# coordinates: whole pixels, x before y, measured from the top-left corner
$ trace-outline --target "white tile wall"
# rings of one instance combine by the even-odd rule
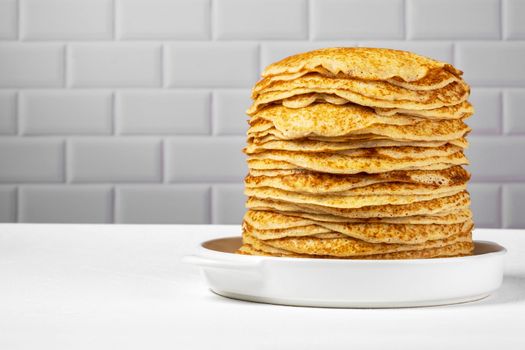
[[[525,135],[525,124],[524,111],[522,105],[525,100],[525,89],[512,89],[504,92],[503,97],[505,116],[504,124],[505,126],[505,133],[510,134]]]
[[[52,91],[40,90],[38,91],[20,91],[19,96],[19,117],[20,133],[27,135],[43,135],[108,134],[112,132],[112,93],[108,91],[72,91]]]
[[[243,193],[244,189],[243,184],[224,184],[222,185],[217,185],[213,187],[212,198],[212,223],[217,224],[237,224],[242,221],[242,218],[245,211],[245,204],[246,198]]]
[[[18,7],[17,0],[0,0],[0,39],[12,39],[17,37],[18,19],[17,17],[18,13]]]
[[[63,186],[59,185],[45,186],[30,185],[19,187],[19,201],[18,210],[19,220],[24,222],[45,223],[108,223],[113,221],[112,208],[112,190],[110,186],[96,186],[92,185],[82,186]]]
[[[22,87],[59,87],[63,86],[64,74],[64,45],[52,43],[47,44],[9,43],[0,43],[0,88],[5,87],[11,88]]]
[[[74,39],[78,40],[87,39],[111,39],[113,35],[113,4],[112,0],[92,0],[88,1],[80,0],[24,0],[20,2],[20,34],[22,39],[33,40]]]
[[[404,0],[310,0],[311,6],[309,13],[312,38],[318,40],[348,39],[352,40],[357,39],[404,39]]]
[[[146,186],[118,186],[116,190],[116,203],[115,222],[120,223],[132,223],[171,224],[183,222],[190,224],[201,224],[210,223],[210,188],[206,185],[197,185],[187,184],[185,185],[174,185],[162,186],[158,185]]]
[[[502,94],[499,89],[489,88],[472,88],[470,100],[475,107],[476,113],[474,117],[467,119],[467,123],[472,129],[472,135],[485,134],[498,134],[501,132],[502,116]]]
[[[17,127],[16,116],[17,110],[16,106],[17,100],[17,96],[16,92],[12,91],[0,91],[0,135],[12,134],[16,133]]]
[[[210,31],[210,0],[181,0],[177,1],[167,0],[116,0],[117,12],[117,36],[121,39],[180,39],[184,40],[195,39],[208,39]]]
[[[17,202],[16,201],[16,187],[12,186],[0,186],[0,222],[16,222],[17,218],[16,213]]]
[[[170,139],[167,140],[165,146],[165,155],[166,177],[169,182],[211,182],[215,181],[234,182],[241,182],[247,171],[245,160],[242,150],[245,144],[245,137],[211,137],[201,138],[197,137]]]
[[[227,90],[215,90],[213,94],[213,110],[212,114],[214,118],[212,122],[215,135],[245,135],[248,128],[248,118],[244,113],[251,102],[250,93],[250,89],[229,89]]]
[[[307,30],[307,0],[268,0],[264,1],[256,0],[219,0],[214,2],[214,34],[217,39],[272,39],[276,40],[293,39],[306,39],[308,35]]]
[[[75,87],[141,87],[160,86],[162,81],[161,74],[161,46],[157,44],[77,44],[69,46],[68,55],[68,73],[70,86]]]
[[[500,7],[499,0],[463,0],[459,1],[455,0],[407,0],[407,14],[410,19],[407,23],[408,38],[413,39],[496,39],[500,38]]]
[[[503,226],[506,228],[521,228],[525,227],[525,217],[523,214],[523,204],[525,201],[525,184],[509,184],[504,186],[503,191],[504,204],[503,204],[506,209],[503,213]]]
[[[2,137],[0,140],[0,182],[60,182],[64,180],[64,144],[62,140],[42,138],[32,138]]]
[[[478,112],[467,121],[473,128],[469,153],[471,158],[473,210],[478,227],[525,227],[522,211],[525,206],[525,111],[521,106],[525,91],[525,0],[91,0],[0,0],[0,221],[160,223],[239,223],[244,212],[242,182],[246,169],[243,148],[250,89],[265,66],[290,54],[328,46],[379,46],[409,50],[453,63],[465,71],[466,80],[472,85],[472,100]]]
[[[523,15],[525,12],[525,2],[522,0],[502,0],[503,13],[504,33],[506,39],[525,39],[525,22],[523,19]]]
[[[116,124],[117,132],[122,134],[210,134],[210,109],[211,95],[209,91],[179,91],[157,90],[143,90],[141,91],[122,91],[117,94],[116,107]]]
[[[162,178],[161,147],[161,141],[157,139],[129,138],[77,138],[68,141],[67,150],[67,166],[68,180],[74,182],[159,182]]]
[[[169,87],[250,87],[258,77],[258,45],[251,43],[186,43],[182,44],[168,44],[165,49],[165,64],[167,85]]]

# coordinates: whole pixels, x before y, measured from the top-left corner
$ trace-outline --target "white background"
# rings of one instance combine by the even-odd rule
[[[0,0],[0,221],[22,222],[161,223],[239,223],[243,212],[242,179],[246,172],[242,150],[246,125],[244,111],[250,105],[249,90],[265,65],[290,54],[325,46],[379,46],[406,49],[452,63],[465,71],[465,79],[473,86],[471,99],[478,112],[468,121],[472,127],[470,156],[473,179],[470,187],[477,227],[525,227],[525,111],[521,105],[525,98],[525,1],[517,0],[94,0]]]

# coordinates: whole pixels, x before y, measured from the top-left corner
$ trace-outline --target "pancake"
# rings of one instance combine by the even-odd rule
[[[257,101],[259,97],[273,93],[277,93],[298,90],[304,90],[303,93],[320,92],[334,93],[334,91],[343,91],[347,93],[357,94],[364,97],[368,97],[385,101],[411,101],[423,103],[433,103],[437,98],[447,105],[454,105],[465,100],[464,95],[469,93],[468,87],[462,81],[458,80],[440,88],[433,90],[410,90],[390,83],[385,81],[373,80],[364,80],[348,78],[341,79],[323,76],[315,73],[311,73],[293,80],[283,81],[277,81],[268,86],[257,95],[253,100]],[[352,101],[357,103],[360,101]]]
[[[248,175],[245,179],[245,185],[248,188],[259,187],[270,187],[290,191],[323,194],[353,190],[354,189],[375,184],[393,183],[398,183],[415,184],[433,186],[451,186],[464,185],[469,180],[470,175],[466,170],[459,166],[455,166],[444,170],[428,171],[398,171],[376,174],[362,174],[350,175],[332,174],[312,172],[300,172],[293,174],[282,176],[254,176]],[[368,188],[372,190],[377,189],[375,188]]]
[[[448,143],[441,146],[432,147],[395,146],[375,148],[362,148],[342,150],[330,152],[319,153],[327,155],[337,155],[351,157],[387,157],[397,159],[404,159],[408,157],[415,159],[422,159],[432,157],[446,157],[462,151],[464,150],[460,147]],[[274,151],[268,150],[268,151],[252,153],[255,155],[260,154],[270,154]],[[312,153],[306,152],[295,152],[281,151],[289,153],[292,155],[296,153]],[[243,151],[249,155],[247,148]]]
[[[320,87],[316,88],[297,88],[289,90],[264,92],[260,94],[247,111],[247,115],[253,115],[269,104],[273,103],[298,95],[313,93],[328,94],[335,95],[346,100],[359,105],[371,107],[422,110],[427,110],[456,105],[466,101],[470,92],[466,84],[456,82],[441,89],[425,92],[423,100],[397,99],[384,99],[376,98],[360,94],[354,91]],[[402,98],[401,94],[393,94],[396,98]]]
[[[280,129],[269,122],[261,122],[249,128],[247,133],[248,137],[261,138],[268,135],[273,135],[282,140],[290,140],[314,136],[318,139],[327,140],[331,140],[338,137],[345,139],[350,136],[363,135],[376,135],[385,137],[391,139],[398,139],[420,141],[446,141],[460,138],[472,130],[461,120],[447,120],[439,121],[428,120],[408,125],[396,125],[378,124],[344,134],[332,130],[326,125],[317,125],[309,127],[308,129],[294,128],[288,125],[279,125]],[[331,127],[338,130],[337,126]]]
[[[359,259],[374,260],[397,259],[421,259],[436,258],[453,257],[469,255],[473,252],[474,246],[472,242],[463,242],[449,245],[439,248],[432,248],[420,250],[371,255],[347,257],[337,257],[313,255],[302,254],[298,254],[281,250],[262,244],[260,246],[263,250],[258,249],[249,244],[243,244],[236,253],[246,255],[252,255],[297,258],[316,258],[339,259]]]
[[[431,224],[422,224],[371,222],[362,223],[350,222],[338,222],[318,221],[271,212],[249,210],[244,218],[244,229],[257,238],[262,240],[289,237],[310,236],[316,233],[326,233],[311,231],[317,228],[324,229],[368,242],[375,243],[388,243],[415,244],[443,238],[466,231],[473,226],[471,219],[466,215],[459,222],[453,223]],[[450,213],[449,217],[454,215]]]
[[[271,212],[274,213],[283,214],[299,218],[309,219],[315,221],[346,223],[375,223],[398,224],[417,224],[421,225],[436,224],[455,224],[464,222],[472,218],[472,212],[468,209],[461,209],[455,211],[447,212],[443,214],[434,216],[425,215],[387,218],[347,218],[333,215],[298,212]]]
[[[406,204],[396,204],[374,205],[365,206],[358,208],[337,208],[305,203],[299,203],[289,202],[282,200],[266,198],[249,197],[246,203],[246,208],[257,210],[266,210],[288,212],[301,212],[319,214],[325,214],[348,218],[394,218],[422,215],[434,215],[447,214],[454,211],[468,208],[470,204],[470,197],[467,190],[453,195]]]
[[[466,242],[471,242],[471,230],[464,232],[442,239],[427,241],[423,243],[415,244],[375,243],[371,243],[349,237],[341,238],[324,239],[313,237],[290,237],[264,240],[260,240],[246,232],[243,232],[243,242],[253,245],[257,248],[260,242],[271,247],[280,249],[300,254],[317,255],[326,255],[340,257],[371,255],[391,253],[444,247],[452,244]]]
[[[267,171],[280,171],[284,170],[291,171],[310,171],[309,169],[300,167],[284,161],[277,161],[269,159],[248,159],[247,163],[249,167],[249,174],[253,176],[257,176],[257,174],[266,174]],[[436,163],[431,165],[421,166],[408,166],[401,170],[442,170],[450,168],[456,165],[447,163]]]
[[[418,80],[410,82],[406,82],[398,77],[384,80],[391,84],[410,90],[433,90],[442,88],[456,81],[460,81],[460,78],[446,70],[440,69],[431,69],[426,76]],[[343,73],[334,74],[320,66],[309,71],[307,70],[300,71],[296,73],[271,76],[262,79],[253,87],[251,96],[254,100],[259,93],[272,87],[275,82],[284,81],[291,81],[312,73],[317,73],[322,76],[332,78],[343,79],[347,79],[350,77]]]
[[[298,54],[285,58],[266,67],[261,74],[263,78],[285,74],[292,74],[303,71],[314,71],[320,67],[335,75],[341,73],[349,77],[368,80],[385,80],[393,78],[398,78],[406,82],[418,81],[428,75],[432,70],[441,69],[448,71],[459,77],[463,73],[447,63],[435,60],[406,51],[380,48],[346,47],[337,48],[326,48]]]
[[[423,120],[423,119],[411,116],[396,115],[387,117],[378,115],[374,110],[369,108],[351,104],[342,105],[338,106],[327,103],[318,103],[303,108],[297,109],[290,108],[279,105],[270,106],[262,110],[252,117],[249,124],[253,127],[261,121],[266,121],[270,127],[273,126],[288,137],[295,138],[299,138],[314,134],[325,136],[339,136],[348,134],[353,131],[367,128],[375,124],[394,125],[411,125]],[[259,131],[254,128],[253,132]]]
[[[335,142],[310,140],[306,139],[298,139],[300,140],[270,141],[259,144],[249,142],[247,146],[244,150],[246,154],[250,154],[262,152],[269,150],[300,151],[305,152],[332,152],[364,148],[399,147],[407,146],[416,147],[426,147],[428,148],[444,146],[449,144],[452,145],[454,144],[447,141],[414,141],[384,140],[360,141]],[[457,146],[462,149],[466,149],[466,144],[459,141]]]
[[[319,206],[345,209],[358,208],[368,206],[375,206],[392,204],[397,205],[414,203],[438,198],[451,196],[463,191],[466,186],[462,185],[450,188],[446,187],[440,190],[437,189],[423,194],[408,194],[404,195],[392,194],[388,194],[368,195],[364,194],[348,195],[349,191],[345,192],[345,195],[334,195],[330,194],[324,195],[319,195],[295,192],[287,191],[269,187],[245,188],[244,194],[248,196],[263,199],[270,199],[301,204],[313,204]],[[351,190],[351,191],[363,193],[362,188]]]
[[[421,158],[394,158],[380,155],[374,156],[356,156],[356,157],[339,154],[275,151],[268,151],[255,154],[249,156],[248,161],[249,167],[253,166],[252,160],[268,160],[288,163],[301,168],[322,172],[338,174],[354,174],[362,172],[373,173],[379,173],[396,170],[414,170],[417,168],[439,164],[448,164],[449,166],[469,164],[463,152],[457,152],[450,155]],[[266,169],[281,169],[275,165],[271,165]]]
[[[372,107],[378,115],[389,116],[397,115],[399,114],[429,119],[462,119],[471,116],[474,112],[473,106],[467,101],[462,101],[464,102],[455,105],[425,110],[416,110],[401,108],[386,108]],[[344,98],[333,94],[325,93],[307,93],[303,94],[295,95],[273,102],[272,105],[281,104],[286,107],[291,108],[302,108],[310,105],[316,102],[324,102],[337,105],[343,105],[351,102]]]

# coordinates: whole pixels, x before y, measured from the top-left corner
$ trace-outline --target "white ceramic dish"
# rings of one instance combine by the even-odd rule
[[[460,303],[482,299],[500,287],[503,276],[503,257],[506,252],[504,248],[492,242],[475,241],[475,254],[467,257],[405,260],[364,260],[288,258],[251,256],[232,254],[241,244],[241,237],[228,237],[202,242],[196,255],[184,257],[184,261],[201,267],[210,289],[217,294],[232,298],[266,303],[301,306],[331,307],[379,308],[428,306]]]

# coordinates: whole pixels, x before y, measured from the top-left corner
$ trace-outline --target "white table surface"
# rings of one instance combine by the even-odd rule
[[[0,349],[127,349],[327,349],[331,348],[380,349],[525,349],[525,231],[495,230],[476,230],[475,239],[494,240],[508,249],[504,284],[496,294],[482,301],[451,306],[407,309],[326,309],[278,306],[230,300],[210,293],[196,268],[181,263],[181,257],[192,252],[200,241],[215,237],[240,234],[239,226],[188,226],[50,225],[0,224]]]

